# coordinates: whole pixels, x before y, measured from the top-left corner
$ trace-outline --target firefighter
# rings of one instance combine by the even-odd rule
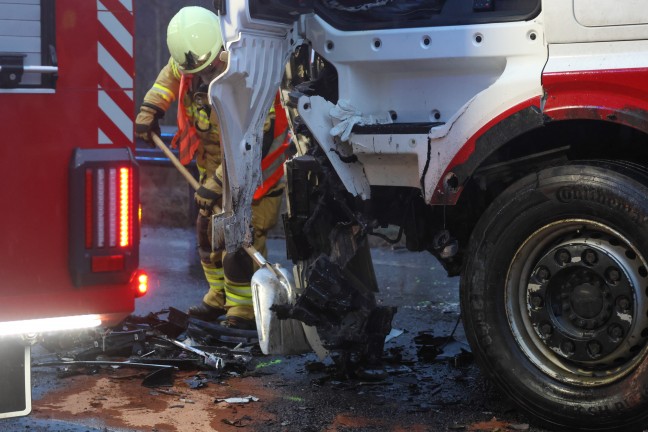
[[[210,216],[222,206],[222,180],[221,153],[218,120],[209,103],[207,89],[212,79],[225,70],[227,64],[218,17],[203,7],[189,6],[182,9],[170,20],[167,31],[167,42],[171,57],[168,63],[160,72],[154,84],[145,96],[136,120],[136,136],[150,142],[152,132],[159,132],[158,120],[162,118],[173,101],[178,99],[178,130],[172,141],[172,147],[178,148],[180,162],[186,165],[195,157],[201,186],[195,193],[195,199],[200,209],[196,222],[199,254],[209,288],[201,304],[190,308],[188,314],[207,321],[215,321],[222,316],[227,316],[220,324],[228,327],[251,330],[255,328],[250,281],[254,270],[252,260],[244,250],[227,255],[221,250],[212,250]],[[266,233],[277,222],[283,190],[283,165],[287,143],[287,123],[277,99],[264,124],[263,155],[263,183],[255,193],[252,208],[252,227],[254,235],[254,247],[262,253],[266,254]]]

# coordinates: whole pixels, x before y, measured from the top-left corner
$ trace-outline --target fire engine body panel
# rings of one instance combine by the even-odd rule
[[[230,61],[227,70],[212,82],[209,95],[221,121],[228,182],[223,214],[215,218],[214,228],[224,227],[228,251],[248,242],[249,207],[258,178],[261,120],[278,85],[290,120],[298,155],[286,163],[288,211],[284,218],[288,254],[294,263],[295,285],[278,275],[279,283],[252,282],[259,307],[279,298],[270,310],[256,310],[264,322],[294,318],[317,331],[307,337],[313,349],[338,352],[338,361],[354,372],[377,362],[395,310],[375,302],[374,293],[378,290],[366,239],[372,234],[397,243],[403,233],[408,250],[431,252],[452,276],[461,275],[461,306],[465,332],[482,369],[523,409],[543,424],[563,430],[643,430],[647,420],[648,358],[648,260],[648,16],[643,1],[541,0],[319,1],[221,2],[220,16]],[[269,346],[290,348],[277,325],[278,336],[261,335]],[[398,237],[388,238],[380,230],[391,225],[399,227]]]
[[[19,0],[0,0],[0,114],[3,143],[0,152],[3,182],[0,198],[4,204],[1,220],[3,242],[0,251],[0,324],[1,335],[31,333],[93,325],[114,325],[133,311],[138,286],[139,236],[138,215],[139,199],[138,168],[133,156],[133,11],[131,1]]]

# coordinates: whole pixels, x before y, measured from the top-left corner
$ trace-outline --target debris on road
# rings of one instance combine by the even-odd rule
[[[420,360],[428,362],[449,362],[456,367],[460,368],[472,363],[473,357],[471,349],[467,343],[458,341],[452,335],[448,336],[435,336],[429,331],[422,331],[413,339],[417,345],[417,353]]]
[[[214,401],[215,403],[224,402],[231,404],[246,404],[252,402],[258,402],[260,398],[250,395],[243,397],[218,398],[217,397]]]
[[[246,369],[253,358],[254,340],[250,332],[233,331],[224,327],[191,318],[176,309],[171,308],[144,317],[129,316],[116,328],[78,331],[53,335],[44,334],[41,345],[56,356],[56,360],[34,362],[32,367],[59,367],[59,378],[85,373],[96,374],[106,367],[119,368],[151,369],[154,371],[143,378],[142,385],[148,387],[167,386],[172,385],[174,372],[180,370],[203,370],[221,373],[235,373]],[[203,343],[218,341],[218,345],[212,346]],[[169,319],[165,320],[160,317],[168,313]],[[224,334],[229,338],[227,342],[222,341]]]

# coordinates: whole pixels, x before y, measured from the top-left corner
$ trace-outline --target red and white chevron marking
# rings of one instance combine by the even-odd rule
[[[100,69],[98,87],[98,106],[99,110],[98,139],[98,144],[112,144],[120,146],[133,146],[133,121],[134,103],[133,98],[134,76],[133,41],[134,28],[133,7],[133,0],[97,0],[98,36],[98,62]]]

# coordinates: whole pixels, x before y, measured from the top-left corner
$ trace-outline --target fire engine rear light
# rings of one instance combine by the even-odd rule
[[[105,247],[105,169],[97,169],[96,172],[96,225],[95,229],[96,235],[96,247]]]
[[[127,168],[121,168],[119,178],[119,246],[126,247],[130,245],[131,237],[132,216],[130,194],[131,189],[130,174],[130,170]]]
[[[85,172],[85,245],[86,249],[91,249],[93,242],[93,228],[94,224],[93,211],[93,202],[94,198],[93,189],[93,171],[90,169],[86,169]]]
[[[115,167],[108,170],[108,211],[106,217],[108,224],[108,247],[115,247],[117,244],[117,187],[116,183],[117,179],[116,171]]]
[[[102,248],[106,247],[113,248],[118,246],[124,248],[128,247],[132,244],[133,216],[134,212],[132,208],[132,180],[131,169],[127,167],[107,168],[86,169],[85,210],[85,245],[88,250],[94,247]]]
[[[137,277],[137,285],[135,297],[140,297],[144,295],[148,292],[148,275],[142,272]]]
[[[88,328],[96,327],[102,324],[99,315],[80,315],[78,316],[72,316],[51,318],[0,322],[0,336],[38,333],[65,330]]]
[[[132,153],[128,148],[109,148],[104,149],[76,149],[70,167],[70,257],[69,268],[76,286],[103,284],[129,283],[131,276],[136,269],[139,259],[140,226],[137,219],[139,206],[138,183],[138,166]]]

